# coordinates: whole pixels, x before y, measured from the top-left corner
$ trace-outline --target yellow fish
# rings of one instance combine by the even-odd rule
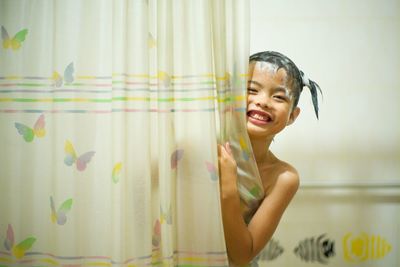
[[[345,261],[350,262],[363,262],[369,260],[375,260],[380,259],[384,257],[392,250],[392,246],[382,237],[378,235],[369,235],[366,233],[362,233],[355,237],[352,233],[347,233],[343,238],[343,247],[344,257]]]

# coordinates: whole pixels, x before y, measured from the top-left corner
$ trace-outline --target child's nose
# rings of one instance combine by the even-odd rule
[[[256,104],[262,107],[269,107],[270,105],[270,97],[265,94],[262,94],[258,95],[258,96],[256,100]]]

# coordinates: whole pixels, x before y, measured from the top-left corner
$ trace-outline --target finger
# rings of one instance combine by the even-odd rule
[[[230,156],[230,155],[224,145],[220,145],[220,154],[219,156],[223,158],[229,158]]]
[[[217,147],[218,145],[218,156],[220,157],[222,154],[222,150],[224,150],[224,147],[222,145],[218,144]]]
[[[229,143],[230,142],[226,142],[225,147],[227,152],[231,155],[232,155],[232,150]]]

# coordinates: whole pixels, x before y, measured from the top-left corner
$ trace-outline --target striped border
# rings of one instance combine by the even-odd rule
[[[77,102],[94,103],[101,103],[124,102],[182,102],[205,101],[212,101],[225,102],[240,101],[244,100],[246,96],[240,95],[239,96],[225,97],[213,97],[215,96],[197,97],[160,97],[156,98],[152,97],[122,97],[100,98],[45,98],[0,98],[0,102],[37,102],[41,103],[45,102],[52,103]]]
[[[206,267],[210,266],[215,267],[227,267],[227,256],[226,251],[204,252],[174,251],[172,255],[162,257],[158,257],[160,250],[153,250],[152,254],[134,258],[127,259],[123,261],[116,261],[107,256],[60,256],[49,253],[37,252],[27,252],[23,259],[16,259],[11,253],[4,251],[0,251],[0,266],[33,266],[33,264],[51,266],[75,267],[92,266],[122,266],[126,267],[149,266],[162,266],[168,263],[168,266],[193,267]]]
[[[63,85],[68,88],[73,87],[109,87],[121,84],[122,85],[142,86],[151,87],[187,86],[199,85],[206,86],[226,85],[231,78],[227,75],[220,77],[210,74],[178,76],[159,75],[154,76],[146,74],[113,74],[113,76],[89,76],[75,75],[74,83]],[[9,75],[7,76],[0,76],[0,88],[9,87],[28,87],[32,88],[39,87],[54,87],[54,81],[52,77],[28,76]],[[247,74],[239,74],[233,81],[241,83],[247,82]],[[10,92],[10,90],[1,90],[4,92]],[[93,81],[100,81],[100,83],[93,83]],[[195,79],[194,81],[190,81],[190,79]],[[132,82],[131,78],[135,79]],[[105,84],[104,81],[108,81]]]
[[[233,87],[227,88],[230,78],[228,74],[218,77],[212,74],[177,76],[173,75],[164,79],[166,74],[162,72],[158,75],[115,73],[111,76],[91,76],[75,75],[75,82],[58,87],[54,87],[54,80],[50,77],[28,76],[20,76],[16,75],[0,76],[0,113],[71,113],[80,114],[84,113],[95,114],[124,113],[182,113],[205,112],[220,112],[213,102],[223,103],[229,106],[222,112],[233,111],[241,112],[245,111],[244,104],[246,97],[245,89],[237,84]],[[118,106],[125,103],[150,103],[150,107]],[[193,102],[203,102],[208,103],[207,107],[191,107],[186,105]],[[247,74],[240,74],[233,81],[242,85]],[[61,106],[61,104],[97,104],[94,106],[79,106],[74,107],[68,106]],[[157,106],[164,103],[178,103],[172,108],[168,106]],[[44,106],[39,104],[60,104],[60,106]],[[100,107],[98,104],[107,104]],[[113,103],[117,105],[108,105]]]
[[[59,89],[42,89],[44,88],[38,89],[0,89],[0,93],[87,93],[92,94],[92,93],[96,94],[100,93],[101,94],[108,94],[116,92],[132,92],[137,93],[135,92],[154,93],[170,93],[177,92],[182,93],[201,92],[205,92],[217,90],[215,87],[192,88],[178,89],[177,88],[171,89],[162,89],[138,88],[129,88],[125,87],[121,88],[116,87],[112,87],[111,90],[100,90],[88,88],[84,89],[67,88]],[[231,92],[233,90],[227,89],[218,89],[217,88],[218,94],[222,94]],[[2,86],[0,83],[0,87]]]
[[[162,83],[140,82],[118,81],[113,80],[108,83],[90,83],[74,82],[63,86],[68,87],[74,86],[79,87],[83,86],[94,87],[110,87],[116,85],[122,84],[136,86],[143,86],[156,87],[160,86],[167,87]],[[54,87],[54,81],[50,80],[52,81],[48,83],[36,83],[28,82],[6,83],[0,83],[0,87],[15,87],[19,86],[30,87]],[[201,82],[188,82],[182,83],[174,82],[170,82],[170,86],[184,86],[203,85],[201,86],[208,85],[216,85],[214,81],[205,81]]]
[[[204,112],[219,112],[219,110],[215,108],[197,109],[158,109],[154,108],[144,109],[136,109],[122,108],[120,109],[115,108],[111,109],[98,110],[78,109],[47,109],[49,110],[41,109],[0,109],[0,113],[44,113],[48,114],[67,113],[76,113],[99,114],[122,113],[181,113]],[[246,108],[235,108],[234,109],[228,108],[222,111],[225,113],[230,111],[239,112],[246,112]]]
[[[160,79],[164,77],[168,73],[160,71],[162,74],[158,75],[134,73],[128,74],[130,73],[112,73],[112,76],[106,76],[84,75],[80,75],[78,74],[74,75],[76,79],[89,80],[114,79],[119,77],[124,78],[132,78],[155,79]],[[204,73],[206,74],[188,75],[171,75],[170,78],[176,80],[182,79],[205,78],[218,80],[223,81],[229,80],[228,72],[223,76],[218,76],[214,74],[210,73]],[[0,76],[0,80],[20,80],[24,79],[41,80],[52,80],[52,76],[33,76],[11,75],[4,76]],[[237,76],[241,78],[247,78],[249,74],[245,73],[238,73]]]

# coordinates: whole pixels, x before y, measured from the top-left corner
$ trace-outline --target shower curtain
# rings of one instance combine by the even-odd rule
[[[244,124],[245,88],[248,58],[248,4],[246,0],[205,1],[76,0],[48,1],[1,0],[0,5],[1,44],[0,54],[0,266],[228,266],[220,211],[217,154],[217,142],[231,141],[238,160],[244,211],[262,196]]]

